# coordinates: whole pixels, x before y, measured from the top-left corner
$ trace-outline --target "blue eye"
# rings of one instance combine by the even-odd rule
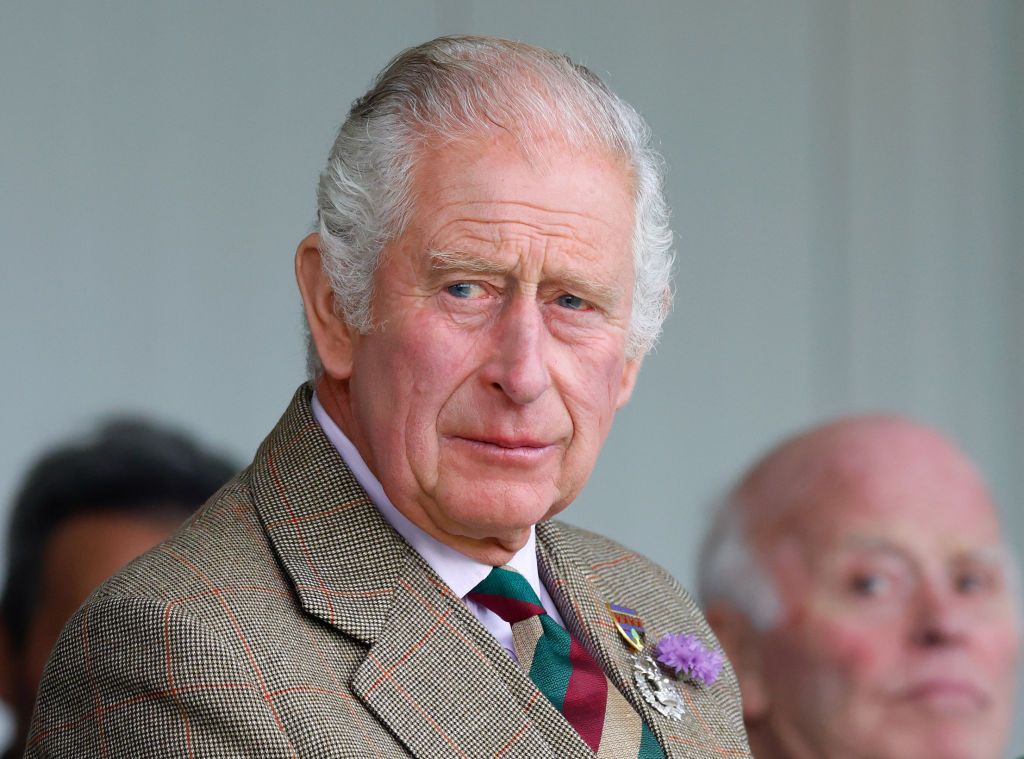
[[[472,298],[480,286],[467,282],[460,282],[447,286],[446,291],[454,297],[462,299]]]
[[[565,308],[573,310],[582,310],[587,307],[587,303],[580,297],[570,294],[561,295],[557,300],[558,304]]]

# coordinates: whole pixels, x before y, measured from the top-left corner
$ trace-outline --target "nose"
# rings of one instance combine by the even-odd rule
[[[953,589],[936,583],[925,583],[918,589],[918,594],[913,638],[918,645],[931,648],[958,645],[966,640],[971,624],[966,603]]]
[[[551,385],[547,354],[550,349],[550,336],[547,331],[539,305],[535,300],[525,297],[514,297],[505,305],[494,326],[495,334],[493,354],[484,371],[484,378],[494,388],[499,390],[516,405],[526,405],[540,398]]]

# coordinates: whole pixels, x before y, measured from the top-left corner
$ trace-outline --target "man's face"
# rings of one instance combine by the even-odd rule
[[[792,539],[782,539],[764,559],[773,567],[788,617],[763,639],[764,682],[769,694],[768,718],[775,734],[793,756],[866,757],[873,759],[995,759],[1000,755],[1011,718],[1020,629],[997,521],[985,490],[965,461],[934,438],[917,438],[893,439],[891,446],[853,457],[844,473],[828,487],[817,487],[784,528]]]
[[[631,184],[621,162],[598,154],[572,155],[554,146],[532,167],[510,140],[495,140],[426,150],[414,178],[414,212],[405,233],[385,248],[375,280],[372,315],[378,329],[352,337],[349,416],[342,424],[398,509],[428,533],[479,558],[500,557],[525,543],[530,526],[566,507],[586,482],[616,411],[629,397],[638,364],[624,358],[634,277],[631,250],[633,222]]]

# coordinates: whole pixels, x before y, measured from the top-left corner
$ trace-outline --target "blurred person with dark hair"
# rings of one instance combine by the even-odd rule
[[[139,420],[124,419],[107,422],[88,436],[61,444],[43,454],[29,470],[13,502],[7,537],[6,577],[0,599],[0,696],[13,709],[17,736],[5,756],[21,756],[43,666],[64,623],[97,585],[138,555],[165,539],[237,470],[231,461],[205,450],[183,434]]]
[[[699,588],[705,612],[738,674],[751,749],[756,759],[1000,759],[1013,716],[1014,679],[1021,641],[1018,568],[1003,538],[992,498],[973,464],[937,431],[898,416],[852,416],[800,433],[772,449],[744,475],[723,502],[701,556]]]

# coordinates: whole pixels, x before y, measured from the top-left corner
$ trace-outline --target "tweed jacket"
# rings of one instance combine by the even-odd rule
[[[304,385],[249,467],[219,491],[174,537],[139,558],[98,589],[67,624],[47,664],[28,741],[27,757],[589,757],[589,748],[465,606],[380,515],[311,416],[309,387]],[[748,757],[735,678],[730,668],[712,688],[681,687],[688,712],[680,722],[665,718],[646,705],[632,680],[630,653],[611,621],[604,603],[617,602],[639,611],[652,635],[686,631],[712,642],[712,634],[694,604],[667,573],[612,541],[557,522],[536,525],[540,574],[566,622],[652,728],[669,757]]]

